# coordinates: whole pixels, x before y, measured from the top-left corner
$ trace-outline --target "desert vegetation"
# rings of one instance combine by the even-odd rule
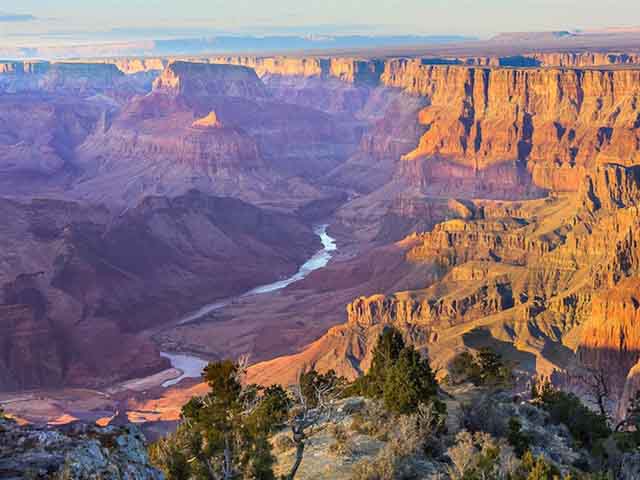
[[[194,398],[182,409],[182,420],[176,432],[150,446],[150,458],[169,480],[296,479],[319,478],[311,473],[320,467],[334,472],[323,477],[350,480],[385,480],[423,478],[467,480],[557,480],[633,478],[625,475],[640,443],[638,433],[640,397],[634,398],[626,420],[615,426],[595,409],[588,408],[576,395],[559,390],[548,381],[534,382],[529,399],[514,394],[512,367],[491,349],[462,353],[453,360],[445,383],[439,384],[425,354],[406,343],[400,331],[390,328],[384,330],[376,345],[370,370],[352,383],[330,371],[321,374],[313,369],[300,375],[297,384],[288,387],[247,385],[244,377],[246,362],[223,361],[212,363],[202,372],[211,390],[204,397]]]

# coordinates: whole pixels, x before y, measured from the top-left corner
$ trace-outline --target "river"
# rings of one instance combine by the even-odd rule
[[[274,292],[280,290],[307,277],[310,273],[325,267],[328,263],[337,249],[336,240],[327,233],[328,224],[314,226],[314,231],[320,238],[323,248],[317,252],[299,268],[295,274],[288,278],[275,282],[257,287],[239,296],[233,297],[205,305],[194,312],[179,320],[178,325],[182,325],[196,321],[205,316],[230,304],[237,299]],[[162,383],[162,387],[168,387],[177,383],[185,378],[199,378],[203,369],[208,362],[198,357],[184,354],[161,352],[161,356],[170,360],[172,367],[179,370],[183,373],[177,378]]]

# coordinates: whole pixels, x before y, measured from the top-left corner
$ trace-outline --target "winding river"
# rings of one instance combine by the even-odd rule
[[[327,233],[328,224],[315,226],[314,231],[319,237],[324,247],[304,263],[294,275],[286,279],[257,287],[239,296],[230,298],[205,305],[196,311],[179,320],[178,325],[184,325],[198,320],[205,316],[230,304],[238,299],[277,291],[303,279],[312,272],[325,267],[328,263],[337,249],[336,240]],[[172,367],[179,370],[183,373],[177,378],[162,383],[162,387],[170,387],[185,378],[199,378],[203,369],[208,362],[200,358],[184,354],[161,352],[161,356],[170,360]]]

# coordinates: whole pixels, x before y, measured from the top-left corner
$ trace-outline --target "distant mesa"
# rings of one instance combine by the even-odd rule
[[[167,66],[163,73],[153,82],[153,91],[175,95],[181,95],[189,97],[218,96],[238,97],[254,99],[266,97],[267,93],[264,85],[258,77],[253,69],[247,67],[234,65],[197,63],[175,61]]]
[[[193,122],[192,127],[200,129],[217,129],[222,128],[222,124],[217,115],[215,111],[211,111],[209,114]]]

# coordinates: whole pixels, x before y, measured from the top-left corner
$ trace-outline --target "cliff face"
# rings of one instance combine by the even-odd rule
[[[106,111],[113,107],[100,101],[92,103],[83,102],[77,98],[58,96],[51,98],[26,94],[0,95],[0,190],[15,194],[21,186],[13,181],[13,175],[34,175],[38,178],[54,178],[68,167],[73,150],[90,135],[100,122]],[[7,189],[2,188],[5,181],[11,182]],[[25,185],[26,188],[32,190],[33,186]]]
[[[162,59],[105,61],[91,77],[95,86],[102,86],[114,72],[107,72],[107,66],[129,72],[156,71],[161,66],[168,65],[154,83],[154,92],[182,98],[193,109],[206,98],[221,97],[255,100],[271,97],[283,102],[365,120],[378,120],[367,109],[383,96],[379,92],[395,89],[420,99],[423,107],[417,116],[413,108],[385,111],[394,118],[364,132],[361,151],[363,155],[383,149],[385,157],[404,158],[397,168],[390,161],[387,169],[428,195],[441,195],[454,189],[460,197],[509,199],[539,197],[547,190],[559,192],[576,191],[589,170],[596,165],[612,162],[628,165],[638,162],[639,133],[637,99],[640,89],[640,69],[611,67],[637,64],[637,53],[556,53],[527,54],[511,57],[485,57],[393,59],[258,57],[203,57],[190,62]],[[48,66],[50,79],[42,85],[65,85],[58,78],[71,75],[78,86],[82,84],[84,64],[53,64]],[[401,126],[406,142],[391,145],[388,141],[390,123]],[[282,158],[284,151],[271,152],[274,159]],[[20,70],[14,64],[6,64],[6,71]],[[354,153],[343,151],[334,153],[341,156]],[[204,109],[216,107],[204,101]],[[197,111],[199,117],[207,111]]]
[[[505,67],[560,67],[575,68],[632,65],[640,65],[640,55],[636,52],[587,52],[583,51],[569,52],[538,52],[509,56],[477,56],[441,59],[441,63],[448,63],[478,66]],[[435,63],[433,59],[423,59],[423,62]]]
[[[393,59],[382,61],[353,59],[224,57],[208,59],[208,61],[249,65],[286,97],[295,98],[300,91],[290,86],[292,77],[314,79],[337,80],[350,85],[395,88],[422,98],[427,105],[419,113],[418,119],[425,132],[414,150],[404,156],[397,174],[428,194],[440,195],[453,190],[468,197],[521,198],[540,196],[544,190],[576,191],[589,170],[596,165],[612,162],[628,165],[640,162],[637,146],[640,139],[637,100],[640,93],[640,69],[608,69],[596,67],[637,64],[637,54],[558,53],[482,59]]]
[[[79,150],[80,155],[101,156],[106,164],[125,158],[133,159],[139,166],[148,164],[151,169],[160,165],[162,161],[174,160],[169,166],[209,177],[232,177],[237,169],[248,172],[265,167],[255,139],[239,128],[209,128],[191,113],[185,111],[173,113],[172,123],[164,119],[154,122],[147,121],[137,122],[134,117],[147,115],[162,99],[146,97],[135,103],[112,124],[110,129],[104,132],[97,132],[84,143]],[[175,126],[173,131],[168,134],[166,130],[171,123]],[[105,165],[90,165],[94,168],[104,168]],[[126,128],[135,122],[136,128]]]
[[[563,52],[561,53],[537,53],[528,55],[528,57],[537,60],[541,66],[580,67],[606,66],[625,65],[640,65],[640,54],[637,52],[612,52],[608,53],[600,52]]]
[[[17,76],[19,75],[45,73],[49,70],[50,65],[49,62],[29,61],[4,61],[0,63],[0,75],[13,75]]]
[[[329,58],[311,57],[304,58],[286,57],[248,57],[214,57],[206,60],[213,63],[220,63],[244,65],[254,69],[260,77],[268,75],[314,77],[332,77],[351,84],[377,86],[385,66],[385,60],[333,57]]]
[[[615,389],[613,393],[616,398],[620,398],[629,374],[640,358],[640,279],[636,277],[623,280],[613,288],[597,295],[593,298],[591,315],[585,323],[582,332],[579,354],[583,362],[605,370],[611,385]],[[626,407],[631,396],[637,387],[637,380],[632,391],[628,393],[621,403],[620,407]]]
[[[630,164],[639,162],[637,147],[639,134],[637,98],[640,92],[640,71],[630,70],[603,71],[595,70],[519,69],[489,69],[452,66],[427,66],[411,61],[396,61],[389,64],[383,76],[384,83],[428,98],[429,105],[420,112],[420,121],[427,129],[416,149],[403,158],[403,162],[420,164],[414,167],[403,166],[403,172],[412,176],[409,180],[424,185],[446,182],[451,169],[437,170],[443,161],[467,169],[467,176],[474,177],[499,165],[511,165],[515,169],[526,170],[535,186],[556,191],[575,191],[589,168],[602,163],[615,162]]]
[[[103,90],[115,87],[117,83],[124,75],[115,65],[105,64],[68,63],[53,63],[49,68],[41,80],[40,83],[41,88],[46,91],[55,91],[76,92],[80,93]]]

